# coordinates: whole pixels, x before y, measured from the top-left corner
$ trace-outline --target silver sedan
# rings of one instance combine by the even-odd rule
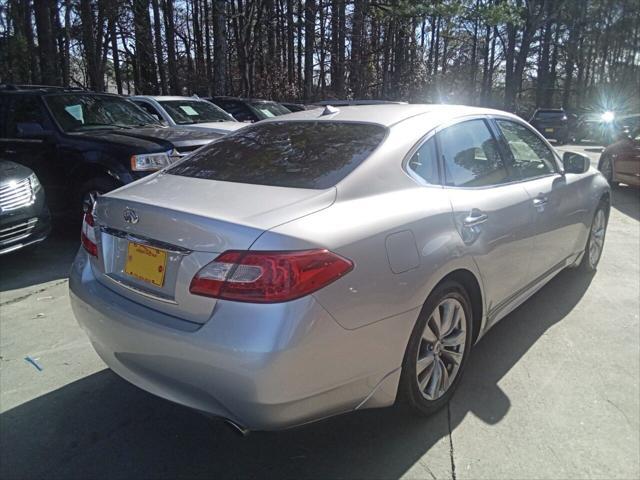
[[[602,253],[611,196],[607,182],[581,154],[565,153],[561,159],[543,137],[518,117],[499,111],[458,106],[426,105],[377,105],[316,109],[261,122],[219,139],[162,171],[100,197],[84,219],[81,248],[72,267],[70,287],[73,310],[101,358],[119,375],[153,394],[227,420],[241,430],[275,429],[302,424],[338,413],[402,403],[425,415],[445,406],[460,381],[474,343],[499,321],[566,267],[578,267],[588,274],[595,270]]]

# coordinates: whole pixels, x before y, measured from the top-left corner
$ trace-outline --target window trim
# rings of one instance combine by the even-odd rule
[[[451,189],[470,190],[481,190],[501,187],[521,182],[521,180],[516,180],[508,182],[483,186],[463,186],[449,185],[446,181],[444,159],[441,146],[440,132],[450,127],[473,120],[482,120],[492,138],[496,141],[498,154],[508,172],[514,168],[510,158],[506,157],[500,146],[499,140],[496,136],[491,124],[491,116],[486,114],[474,114],[458,118],[442,124],[435,129],[436,141],[436,145],[438,154],[439,170],[441,173],[441,181],[443,188]]]
[[[506,155],[508,155],[510,164],[513,165],[515,160],[512,153],[507,140],[499,126],[497,120],[509,121],[521,125],[537,138],[542,141],[545,146],[551,151],[554,161],[555,171],[533,177],[519,179],[517,182],[527,182],[547,177],[559,175],[563,176],[565,174],[561,159],[556,151],[546,138],[545,138],[529,125],[525,122],[519,119],[503,115],[491,115],[490,122],[495,132],[498,136]]]

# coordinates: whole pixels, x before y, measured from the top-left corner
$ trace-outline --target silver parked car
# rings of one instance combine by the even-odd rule
[[[245,126],[245,124],[237,121],[228,113],[209,101],[196,97],[172,96],[140,96],[127,97],[133,102],[162,123],[171,127],[180,129],[202,131],[224,134],[237,130]]]
[[[339,413],[405,402],[418,412],[428,414],[443,406],[455,390],[474,344],[488,329],[528,298],[565,267],[578,266],[588,272],[595,270],[601,255],[609,211],[609,186],[581,154],[565,153],[562,161],[544,138],[518,117],[499,111],[457,106],[419,105],[378,105],[310,110],[258,123],[209,144],[173,166],[99,198],[92,213],[85,216],[80,250],[72,268],[70,287],[73,310],[99,355],[118,375],[158,396],[225,419],[242,429],[273,429],[297,425]]]

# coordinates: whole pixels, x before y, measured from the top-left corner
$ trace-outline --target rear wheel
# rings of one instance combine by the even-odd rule
[[[598,207],[595,213],[590,230],[589,235],[580,267],[587,272],[595,272],[601,257],[603,249],[607,225],[607,213],[605,204],[601,203]]]
[[[468,295],[459,283],[452,281],[447,281],[435,289],[427,300],[420,317],[411,335],[403,363],[399,395],[402,402],[415,412],[424,415],[433,414],[447,403],[453,394],[460,380],[472,344],[472,310]]]

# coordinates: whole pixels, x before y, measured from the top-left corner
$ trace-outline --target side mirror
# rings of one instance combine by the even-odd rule
[[[40,123],[34,122],[28,122],[24,123],[17,123],[16,126],[17,137],[24,139],[46,139],[53,133],[49,130],[45,130]]]
[[[583,154],[576,152],[566,151],[568,152],[564,152],[562,159],[565,173],[574,173],[579,174],[587,172],[590,169],[591,161],[589,157]]]

